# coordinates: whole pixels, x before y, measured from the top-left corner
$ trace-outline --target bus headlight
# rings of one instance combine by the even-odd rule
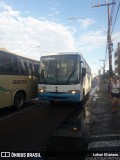
[[[80,93],[80,90],[71,90],[67,92],[71,94],[76,94]]]
[[[46,92],[46,90],[44,89],[38,89],[38,92],[41,93]]]

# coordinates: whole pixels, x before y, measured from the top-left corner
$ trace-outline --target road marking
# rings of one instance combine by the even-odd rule
[[[24,108],[21,110],[11,114],[4,117],[0,118],[0,120],[3,120],[11,117],[24,111],[29,110],[32,108],[36,107],[37,106],[41,104],[37,104],[28,108]]]
[[[3,120],[13,116],[21,112],[22,111],[19,111],[14,113],[1,118],[0,119],[1,120]]]

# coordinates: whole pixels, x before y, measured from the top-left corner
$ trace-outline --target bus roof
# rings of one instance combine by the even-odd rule
[[[57,55],[78,55],[82,56],[83,55],[79,52],[57,52],[59,53],[54,53],[46,54],[40,57],[48,56]]]
[[[11,52],[6,49],[2,48],[0,48],[0,52],[4,52],[12,55],[16,55],[16,56],[24,58],[35,61],[37,62],[38,61],[31,58],[22,56],[16,53]]]

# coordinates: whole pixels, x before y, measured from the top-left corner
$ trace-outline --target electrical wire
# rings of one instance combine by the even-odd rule
[[[117,18],[118,13],[120,8],[120,1],[118,7],[117,12],[115,18],[115,19],[112,30],[111,35],[112,35],[115,25]]]
[[[114,5],[112,5],[111,11],[111,15],[110,15],[112,19],[114,12]],[[112,3],[115,3],[116,1],[117,0],[113,0]]]
[[[102,30],[102,31],[107,33],[108,32],[104,29],[94,24],[93,23],[93,22],[80,16],[76,17],[69,17],[68,19],[72,20],[75,19],[82,19],[87,22],[91,24],[97,28],[101,30]]]

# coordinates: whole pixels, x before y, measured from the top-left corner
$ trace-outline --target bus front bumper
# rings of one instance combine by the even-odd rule
[[[56,93],[58,94],[54,93],[50,93],[46,92],[44,93],[38,93],[38,96],[40,100],[49,101],[64,102],[80,102],[80,93],[74,94],[66,93],[62,94],[58,93],[60,94]]]

